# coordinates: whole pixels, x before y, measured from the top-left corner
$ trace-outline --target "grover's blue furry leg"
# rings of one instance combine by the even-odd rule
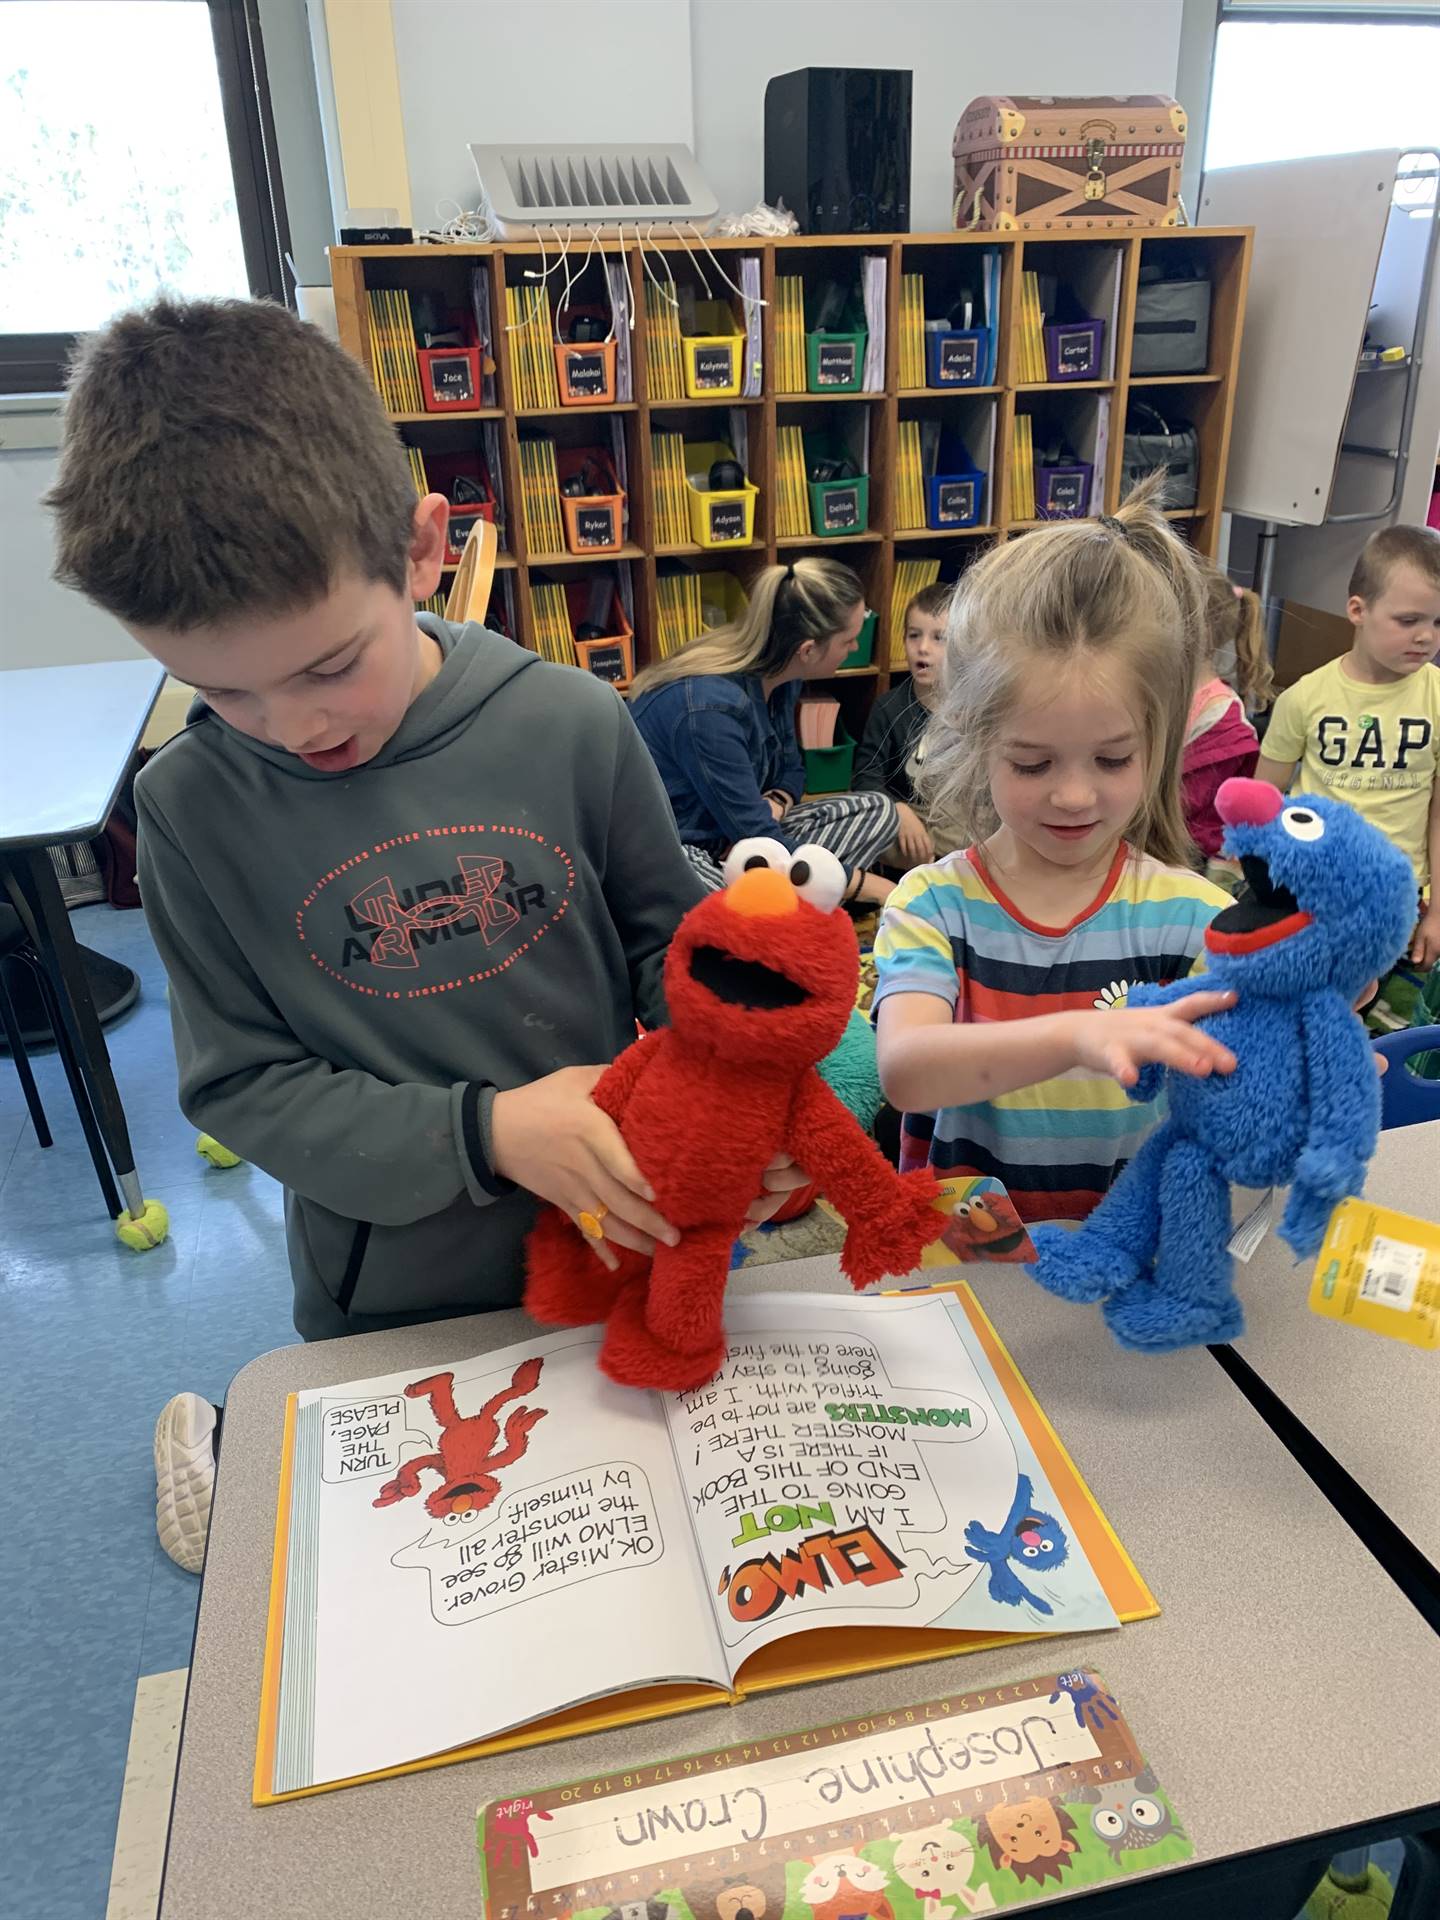
[[[1056,1225],[1041,1225],[1030,1229],[1039,1259],[1028,1270],[1040,1285],[1057,1296],[1079,1302],[1095,1301],[1137,1281],[1154,1257],[1159,1235],[1162,1168],[1175,1137],[1168,1121],[1152,1134],[1086,1222],[1072,1233]]]
[[[1243,1314],[1232,1284],[1232,1262],[1226,1246],[1231,1232],[1229,1187],[1205,1150],[1192,1141],[1176,1141],[1165,1163],[1159,1196],[1160,1234],[1154,1276],[1142,1279],[1105,1303],[1104,1318],[1122,1345],[1143,1350],[1160,1351],[1233,1339],[1243,1330]]]

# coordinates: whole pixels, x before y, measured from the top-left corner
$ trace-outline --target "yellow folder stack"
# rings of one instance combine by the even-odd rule
[[[698,575],[685,570],[657,577],[657,600],[659,620],[659,652],[662,659],[675,653],[702,630],[703,622],[701,591]]]
[[[1044,318],[1040,297],[1038,272],[1028,271],[1022,274],[1019,329],[1019,372],[1021,383],[1044,383],[1046,376],[1043,332]]]
[[[559,664],[573,666],[577,664],[568,606],[563,585],[551,582],[536,581],[531,584],[535,624],[536,650],[544,659]]]
[[[402,289],[376,289],[367,291],[372,358],[376,384],[388,411],[423,413],[424,407],[409,292]]]
[[[669,298],[646,279],[645,290],[647,370],[649,396],[652,400],[679,401],[685,397],[679,313]]]
[[[1036,518],[1036,505],[1034,475],[1032,421],[1029,414],[1017,412],[1014,420],[1010,501],[1010,516],[1012,521],[1030,521]]]
[[[506,288],[507,322],[520,409],[558,407],[559,399],[548,301],[542,291],[535,287]]]
[[[414,446],[407,446],[406,450],[413,482],[418,498],[423,498],[430,492],[423,455],[420,449]]]
[[[805,332],[802,279],[797,275],[779,275],[776,281],[776,392],[782,394],[800,394],[807,390]]]
[[[781,426],[777,434],[777,538],[804,538],[811,532],[802,429],[798,426]]]
[[[924,325],[924,277],[917,272],[902,275],[901,289],[899,339],[899,385],[901,390],[923,389],[926,385]]]
[[[652,433],[651,438],[652,466],[651,517],[656,545],[661,547],[689,545],[691,541],[685,474],[683,435],[677,433]]]
[[[920,421],[900,420],[896,473],[896,531],[922,530],[926,525],[924,476],[923,472]]]
[[[906,665],[903,640],[905,610],[915,595],[938,580],[941,565],[938,559],[898,560],[895,569],[892,596],[890,661],[892,669],[904,669]]]
[[[554,442],[546,438],[520,440],[522,496],[527,539],[531,558],[564,553],[566,549],[561,511]]]

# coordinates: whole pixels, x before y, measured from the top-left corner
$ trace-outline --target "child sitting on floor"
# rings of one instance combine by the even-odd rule
[[[1181,766],[1181,798],[1186,828],[1203,856],[1206,876],[1233,892],[1240,879],[1239,865],[1223,856],[1221,848],[1223,825],[1215,808],[1215,797],[1226,778],[1252,776],[1259,754],[1259,739],[1248,715],[1268,704],[1273,678],[1267,652],[1261,603],[1255,594],[1234,584],[1218,568],[1203,568],[1206,612],[1198,685],[1192,698]]]
[[[939,697],[945,656],[945,621],[955,587],[938,582],[915,595],[904,610],[903,639],[908,674],[873,705],[856,758],[854,784],[857,791],[887,793],[896,803],[900,824],[897,849],[899,864],[908,869],[952,851],[957,843],[952,829],[921,811],[915,789],[924,758],[926,729]]]

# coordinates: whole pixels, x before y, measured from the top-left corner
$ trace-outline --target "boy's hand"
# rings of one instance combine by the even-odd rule
[[[1412,961],[1427,971],[1440,959],[1440,902],[1432,898],[1432,902],[1420,920],[1415,934],[1411,955]]]
[[[1191,1024],[1198,1019],[1231,1008],[1236,1000],[1235,992],[1197,991],[1163,1008],[1100,1010],[1072,1015],[1077,1064],[1112,1076],[1124,1088],[1136,1084],[1141,1066],[1155,1064],[1197,1077],[1233,1072],[1236,1062],[1233,1052]]]
[[[565,1068],[519,1088],[496,1092],[491,1114],[492,1152],[495,1172],[564,1210],[573,1219],[584,1210],[601,1216],[605,1238],[589,1241],[598,1258],[612,1271],[618,1263],[607,1241],[650,1255],[658,1240],[675,1246],[680,1236],[653,1206],[655,1196],[613,1122],[589,1097],[604,1067]]]
[[[914,867],[926,864],[934,858],[934,845],[931,835],[914,808],[904,803],[896,803],[900,826],[897,842],[899,853],[909,867]]]

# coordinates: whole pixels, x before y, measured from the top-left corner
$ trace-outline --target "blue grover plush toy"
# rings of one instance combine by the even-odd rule
[[[1104,1318],[1123,1346],[1158,1351],[1233,1339],[1243,1330],[1243,1314],[1232,1285],[1230,1182],[1258,1189],[1290,1184],[1280,1234],[1299,1256],[1316,1251],[1336,1203],[1361,1189],[1380,1125],[1378,1080],[1363,1025],[1351,1008],[1366,986],[1394,963],[1414,925],[1417,892],[1410,860],[1350,807],[1325,797],[1284,796],[1265,782],[1231,778],[1217,792],[1226,851],[1240,859],[1251,897],[1220,912],[1206,932],[1209,974],[1130,990],[1130,1007],[1165,1005],[1201,988],[1234,989],[1238,1004],[1198,1024],[1233,1050],[1238,1064],[1231,1075],[1167,1076],[1169,1114],[1084,1225],[1072,1233],[1050,1225],[1031,1230],[1039,1258],[1031,1273],[1046,1290],[1075,1301],[1104,1300]],[[1164,1069],[1147,1065],[1130,1093],[1139,1102],[1156,1098]]]

